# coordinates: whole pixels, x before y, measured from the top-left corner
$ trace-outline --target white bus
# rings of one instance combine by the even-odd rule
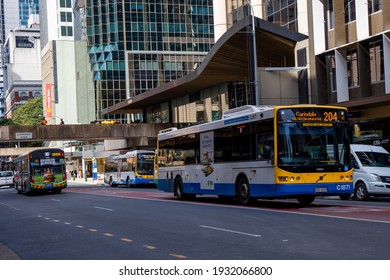
[[[104,182],[108,184],[112,187],[115,187],[119,185],[126,185],[127,187],[139,185],[148,185],[155,186],[154,177],[154,151],[140,150],[134,150],[122,155],[117,155],[111,156],[106,159],[105,168],[104,178]]]
[[[156,159],[157,168],[155,175],[159,190],[171,192],[179,199],[193,198],[197,195],[216,195],[222,198],[235,198],[242,204],[247,205],[259,198],[296,198],[303,205],[309,204],[318,196],[336,195],[349,197],[353,190],[347,112],[345,108],[339,107],[310,105],[278,106],[272,107],[248,105],[226,111],[220,120],[181,129],[172,128],[160,131],[157,142]]]

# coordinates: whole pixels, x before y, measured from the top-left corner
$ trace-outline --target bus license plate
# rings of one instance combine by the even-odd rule
[[[319,188],[315,188],[315,192],[318,193],[326,193],[327,192],[327,188],[325,187],[317,187]]]
[[[48,189],[53,187],[53,185],[46,185],[46,189],[47,187]]]

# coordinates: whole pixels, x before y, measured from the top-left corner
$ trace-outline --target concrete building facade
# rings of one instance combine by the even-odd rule
[[[40,14],[42,45],[41,51],[42,69],[43,105],[44,114],[49,124],[59,124],[61,117],[68,123],[77,123],[76,99],[75,80],[75,66],[73,36],[73,25],[72,0],[64,1],[41,1],[39,2],[40,8]],[[72,108],[72,110],[66,110],[66,108]]]
[[[40,47],[40,36],[39,29],[33,28],[18,28],[12,30],[9,34],[7,40],[4,45],[4,73],[5,94],[4,92],[5,105],[4,116],[7,118],[12,118],[12,113],[17,107],[26,102],[31,98],[36,98],[41,97],[42,93],[41,76]]]

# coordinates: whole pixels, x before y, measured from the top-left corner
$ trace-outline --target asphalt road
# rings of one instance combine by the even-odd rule
[[[13,189],[0,189],[0,259],[53,260],[173,260],[181,259],[202,260],[354,260],[390,259],[390,251],[387,246],[390,242],[390,200],[360,203],[335,199],[317,199],[313,205],[303,209],[294,201],[259,201],[254,207],[243,207],[233,203],[225,204],[212,197],[202,197],[193,201],[181,202],[174,199],[171,194],[166,194],[154,189],[131,189],[121,188],[111,189],[107,187],[74,183],[60,194],[37,195],[31,196],[18,195]]]

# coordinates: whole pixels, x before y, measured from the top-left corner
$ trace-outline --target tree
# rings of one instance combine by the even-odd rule
[[[36,125],[40,124],[41,119],[43,115],[43,106],[42,97],[38,98],[34,98],[30,99],[25,103],[15,110],[12,114],[12,120],[14,125]]]
[[[39,98],[34,98],[30,99],[25,103],[12,112],[12,120],[7,120],[0,124],[1,125],[40,125],[41,119],[43,115],[43,98],[41,97]],[[42,146],[43,142],[41,141],[34,141],[30,142],[24,142],[23,145],[25,147],[38,147]],[[15,145],[21,145],[21,142],[9,142],[4,146],[11,147],[15,147]]]

